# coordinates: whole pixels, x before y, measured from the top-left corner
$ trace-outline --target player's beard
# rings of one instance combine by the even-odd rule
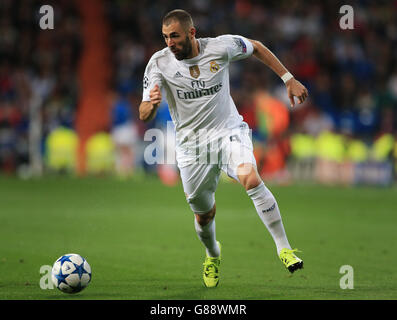
[[[187,35],[185,41],[185,42],[181,44],[182,46],[182,48],[178,51],[180,52],[174,53],[174,54],[177,60],[183,60],[187,58],[191,55],[192,51],[192,46],[191,42],[188,37]]]

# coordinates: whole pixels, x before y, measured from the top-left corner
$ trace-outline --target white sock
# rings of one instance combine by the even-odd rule
[[[287,239],[279,209],[276,200],[273,195],[267,187],[266,187],[262,181],[258,186],[247,191],[247,193],[252,200],[259,216],[267,228],[273,238],[276,245],[278,254],[284,248],[291,249],[290,245]]]
[[[207,225],[203,226],[201,226],[197,221],[195,217],[194,219],[195,229],[199,239],[203,243],[206,248],[206,251],[209,257],[218,257],[220,254],[220,249],[218,245],[216,240],[215,223],[215,219],[212,219]]]

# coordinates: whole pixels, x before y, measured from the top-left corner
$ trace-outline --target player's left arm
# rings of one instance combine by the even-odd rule
[[[264,45],[260,41],[248,39],[252,44],[254,49],[253,54],[254,56],[274,71],[285,83],[287,89],[287,93],[291,103],[292,108],[295,104],[294,97],[298,97],[297,98],[300,104],[304,102],[308,95],[308,90],[297,80],[292,76],[286,68],[274,54]]]

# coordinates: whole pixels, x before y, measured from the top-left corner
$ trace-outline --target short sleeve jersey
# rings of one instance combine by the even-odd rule
[[[250,41],[242,36],[234,35],[224,35],[214,38],[198,38],[199,54],[192,59],[177,60],[168,47],[155,53],[151,58],[145,70],[143,81],[143,101],[150,101],[149,93],[156,83],[165,92],[171,116],[175,126],[177,145],[188,144],[192,142],[188,137],[192,132],[196,133],[204,129],[219,132],[224,129],[234,129],[241,125],[243,121],[237,110],[230,94],[229,77],[229,63],[238,60],[248,57],[253,54],[253,47]]]

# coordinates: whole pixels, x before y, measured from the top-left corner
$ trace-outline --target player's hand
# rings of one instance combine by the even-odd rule
[[[293,78],[286,82],[287,92],[288,96],[290,100],[291,106],[292,108],[295,104],[294,96],[298,98],[299,104],[303,103],[308,96],[308,91],[300,82]]]
[[[153,106],[157,106],[161,102],[162,98],[161,91],[158,85],[156,84],[152,90],[150,90],[150,100]]]

